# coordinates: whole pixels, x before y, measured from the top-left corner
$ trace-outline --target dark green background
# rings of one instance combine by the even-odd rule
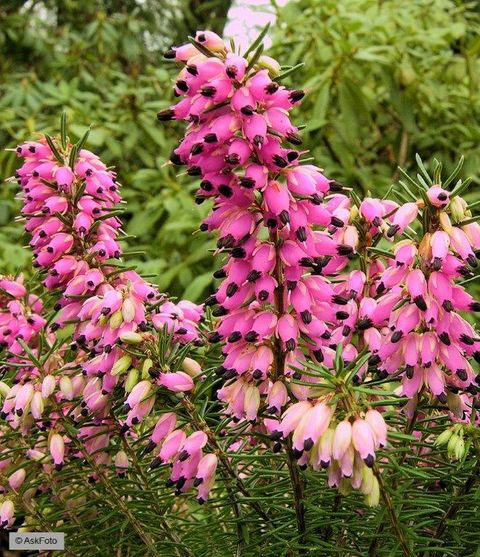
[[[6,1],[0,2],[0,178],[11,176],[18,161],[13,153],[2,150],[33,136],[35,131],[56,133],[62,108],[67,111],[72,139],[80,137],[91,122],[95,125],[88,145],[108,163],[117,167],[127,203],[126,230],[137,238],[130,241],[131,249],[147,252],[132,258],[164,290],[200,301],[211,286],[212,255],[207,251],[214,244],[205,234],[192,234],[209,207],[193,205],[194,182],[164,164],[183,127],[179,124],[161,125],[154,114],[172,101],[171,86],[176,69],[162,58],[163,50],[182,41],[197,28],[210,27],[221,34],[231,2],[192,0],[138,2],[134,0],[36,1]],[[285,65],[305,64],[288,83],[306,89],[309,96],[295,114],[296,122],[306,124],[305,142],[327,174],[365,193],[383,194],[390,183],[398,178],[397,164],[413,171],[416,151],[427,161],[437,156],[449,170],[461,154],[466,156],[465,174],[477,177],[480,160],[480,97],[479,90],[480,15],[477,2],[411,0],[407,2],[364,0],[292,0],[285,8],[277,8],[277,24],[269,31],[274,43],[270,51]],[[3,183],[0,192],[0,271],[12,272],[29,265],[30,253],[22,247],[21,227],[13,222],[19,206],[13,199],[15,186]],[[469,197],[477,195],[475,184]]]

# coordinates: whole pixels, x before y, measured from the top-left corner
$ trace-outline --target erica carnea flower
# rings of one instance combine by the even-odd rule
[[[120,244],[121,224],[115,211],[121,200],[116,174],[105,166],[94,154],[84,149],[76,150],[72,145],[63,147],[50,138],[21,145],[16,151],[25,161],[15,175],[22,188],[23,209],[22,214],[26,221],[25,229],[32,235],[31,244],[34,254],[34,265],[46,271],[45,287],[62,293],[57,305],[58,313],[52,326],[53,331],[68,323],[75,323],[74,339],[75,347],[89,353],[89,358],[82,365],[87,376],[100,376],[101,397],[85,398],[86,406],[106,406],[108,396],[130,365],[121,370],[128,358],[122,350],[122,344],[130,342],[132,333],[146,333],[150,322],[157,329],[165,328],[174,335],[175,340],[187,342],[198,339],[197,324],[202,314],[201,308],[188,302],[180,302],[179,306],[169,302],[159,303],[162,295],[133,270],[122,271],[116,263],[123,251]],[[136,364],[131,359],[127,364]]]
[[[150,354],[164,330],[172,342],[201,344],[198,327],[203,314],[202,308],[188,301],[170,302],[133,270],[122,270],[120,237],[122,233],[116,207],[121,200],[115,173],[109,169],[91,152],[69,144],[64,136],[59,140],[46,137],[20,146],[16,153],[24,160],[15,177],[22,189],[22,215],[34,255],[34,265],[43,277],[44,287],[57,297],[54,317],[47,332],[41,299],[28,293],[21,278],[0,277],[0,332],[8,360],[16,365],[15,383],[11,387],[2,382],[2,416],[12,428],[19,429],[23,435],[36,434],[35,446],[24,455],[17,452],[14,460],[1,460],[5,470],[17,469],[23,459],[37,461],[44,471],[60,470],[69,459],[87,454],[102,469],[112,464],[122,476],[128,467],[127,453],[119,451],[113,463],[109,447],[118,435],[135,435],[133,428],[152,414],[158,395],[164,392],[187,392],[193,389],[194,364],[186,365],[188,372],[155,369]],[[178,445],[179,453],[170,453],[170,462],[183,462],[187,450],[191,471],[191,480],[183,491],[192,484],[205,443],[192,444],[188,426],[179,424],[186,443]],[[63,345],[56,340],[55,330],[73,324],[73,343]],[[112,406],[123,389],[123,408],[125,416],[118,424],[112,418]],[[78,435],[73,440],[65,428],[63,417],[68,415],[78,423]],[[18,489],[26,477],[15,471],[9,478],[7,490]],[[38,351],[40,344],[49,351],[47,359]],[[98,477],[95,472],[90,479],[95,482]],[[4,518],[3,522],[10,526],[10,518]]]
[[[425,388],[438,398],[441,403],[454,407],[459,392],[477,393],[476,372],[472,364],[472,358],[480,361],[480,344],[474,328],[461,314],[479,311],[480,305],[459,282],[477,266],[476,252],[480,246],[480,228],[477,222],[461,223],[469,217],[458,218],[458,208],[454,218],[449,205],[449,195],[439,186],[432,186],[426,193],[430,204],[422,209],[433,214],[429,227],[420,241],[406,240],[397,243],[384,269],[379,268],[371,283],[369,298],[365,298],[361,327],[372,353],[370,363],[377,367],[381,376],[401,375],[403,394],[412,397]]]
[[[350,342],[354,332],[357,313],[356,294],[363,290],[366,276],[353,273],[345,296],[327,277],[341,272],[355,255],[359,240],[357,230],[351,223],[351,204],[342,187],[326,177],[318,167],[304,162],[299,129],[292,123],[290,112],[303,99],[304,91],[287,89],[275,80],[278,68],[276,62],[250,64],[247,59],[231,52],[227,44],[217,41],[209,56],[187,45],[172,50],[166,55],[184,64],[176,80],[175,94],[183,99],[157,115],[160,120],[182,119],[188,122],[185,136],[169,158],[173,164],[186,166],[188,175],[199,177],[198,204],[211,197],[214,209],[201,226],[201,231],[218,231],[217,253],[225,257],[224,265],[214,276],[222,280],[216,292],[205,301],[219,321],[209,341],[222,343],[223,362],[216,372],[225,380],[217,395],[235,421],[260,422],[262,405],[278,417],[287,409],[281,420],[265,419],[267,429],[282,437],[293,434],[294,453],[304,465],[333,418],[334,408],[317,400],[314,389],[307,386],[317,381],[302,373],[306,360],[313,360],[329,367],[333,366],[336,344],[343,342],[345,361],[352,361],[358,352]],[[412,209],[389,220],[389,205],[382,213],[386,235],[394,226],[392,235],[404,229],[415,217]],[[204,35],[200,31],[195,37],[199,43]],[[301,387],[294,380],[303,380],[305,386]],[[298,423],[305,424],[305,428],[296,429]]]
[[[36,296],[28,293],[24,285],[24,279],[22,275],[17,278],[0,277],[0,345],[8,350],[12,355],[22,356],[24,349],[19,341],[20,340],[35,349],[38,333],[46,326],[46,320],[41,316],[43,305],[42,301]]]
[[[201,226],[202,230],[218,230],[217,252],[228,258],[216,277],[223,279],[216,293],[205,302],[214,308],[213,315],[220,317],[217,329],[210,340],[223,342],[225,360],[217,372],[227,380],[219,395],[236,419],[256,420],[262,394],[268,396],[277,378],[293,375],[293,367],[303,360],[305,350],[319,361],[332,359],[327,321],[339,322],[348,317],[344,307],[347,301],[335,298],[333,289],[321,275],[344,267],[355,250],[355,236],[348,233],[349,199],[336,191],[340,189],[315,166],[301,163],[303,152],[296,149],[301,143],[297,127],[291,122],[289,112],[303,98],[303,91],[286,89],[273,80],[268,69],[248,68],[248,60],[232,53],[224,43],[208,57],[187,45],[174,50],[175,57],[185,63],[176,83],[176,93],[184,98],[175,106],[159,113],[159,119],[186,119],[189,123],[186,135],[170,157],[173,163],[187,166],[187,172],[201,179],[197,202],[213,197],[213,211]],[[283,353],[287,364],[279,366],[274,357],[275,350]]]

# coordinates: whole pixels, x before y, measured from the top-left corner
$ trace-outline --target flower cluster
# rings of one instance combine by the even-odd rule
[[[312,465],[313,470],[328,469],[328,485],[338,487],[345,492],[350,486],[361,491],[366,497],[369,504],[374,505],[378,503],[379,493],[378,481],[372,470],[375,460],[375,451],[387,445],[387,427],[381,413],[373,408],[363,412],[350,412],[349,416],[337,422],[335,418],[336,406],[327,396],[316,400],[303,400],[291,405],[283,415],[280,423],[270,419],[267,424],[272,430],[271,435],[273,439],[285,438],[292,433],[292,448],[300,466]]]
[[[151,323],[160,330],[166,327],[175,339],[187,342],[198,340],[197,324],[202,316],[201,308],[187,301],[181,302],[178,306],[170,302],[163,302],[160,293],[133,270],[122,270],[119,259],[122,252],[119,235],[121,223],[115,211],[121,200],[116,174],[108,168],[91,152],[82,148],[72,160],[72,147],[63,150],[51,140],[45,139],[20,145],[16,150],[25,163],[17,170],[16,177],[22,188],[21,196],[24,203],[22,214],[26,221],[25,229],[33,236],[30,242],[34,256],[34,265],[46,274],[44,284],[48,290],[61,292],[56,308],[58,312],[52,326],[53,331],[68,323],[76,324],[73,336],[74,346],[90,356],[81,366],[90,383],[96,385],[85,399],[85,404],[98,410],[108,404],[108,397],[118,383],[121,371],[126,372],[130,366],[124,367],[128,358],[121,345],[141,342]]]
[[[480,361],[480,341],[473,327],[460,313],[480,311],[480,304],[459,283],[459,279],[468,277],[477,265],[476,253],[480,247],[480,225],[476,222],[467,222],[471,215],[464,200],[457,196],[450,199],[450,192],[434,184],[425,193],[425,201],[417,203],[428,216],[428,225],[420,242],[407,239],[396,244],[386,266],[377,267],[370,283],[368,295],[362,301],[361,321],[358,326],[366,334],[365,338],[372,354],[370,364],[376,367],[381,377],[391,375],[400,376],[402,381],[402,394],[412,398],[425,388],[441,402],[453,407],[459,405],[458,392],[477,394],[476,374],[471,363],[471,358]],[[381,214],[377,212],[370,216],[381,220]],[[410,214],[417,216],[414,208]]]
[[[218,372],[227,380],[237,378],[219,393],[222,399],[231,403],[233,415],[255,420],[260,399],[258,383],[263,394],[271,389],[263,383],[270,378],[294,373],[293,368],[304,356],[299,347],[305,348],[320,361],[332,359],[327,322],[338,322],[345,317],[342,307],[347,301],[335,297],[333,289],[321,275],[343,268],[353,252],[351,233],[344,225],[349,213],[347,197],[341,194],[328,195],[335,186],[318,168],[301,162],[302,152],[283,145],[287,141],[297,147],[301,142],[297,128],[290,122],[289,111],[303,98],[303,92],[282,87],[272,77],[272,69],[262,69],[263,59],[252,69],[247,59],[233,54],[217,36],[209,32],[199,32],[196,40],[217,55],[207,57],[189,44],[174,50],[175,58],[186,63],[176,82],[176,93],[185,97],[177,105],[158,114],[159,119],[183,118],[189,122],[185,137],[170,158],[176,164],[187,165],[187,173],[202,177],[197,199],[214,198],[213,212],[201,225],[202,230],[219,230],[218,251],[229,258],[215,277],[223,279],[216,293],[206,301],[206,305],[214,306],[213,315],[220,318],[217,329],[210,341],[223,341],[225,360]],[[275,350],[286,356],[284,370],[275,361]],[[313,224],[322,227],[323,231],[313,230]]]
[[[343,366],[356,361],[360,352],[369,350],[370,356],[357,367],[353,382],[362,382],[374,371],[382,380],[391,376],[402,380],[400,393],[413,399],[425,388],[462,420],[471,412],[472,400],[478,389],[471,357],[480,361],[479,340],[473,328],[460,313],[480,310],[480,306],[458,281],[477,265],[480,230],[461,197],[432,182],[428,188],[420,184],[417,197],[400,204],[390,200],[369,198],[359,200],[304,159],[298,127],[292,123],[290,113],[305,93],[282,86],[279,63],[254,51],[250,56],[239,56],[213,32],[198,32],[192,42],[171,50],[165,55],[183,65],[174,85],[178,103],[158,113],[159,120],[184,120],[188,123],[185,135],[170,157],[171,163],[187,167],[187,174],[201,179],[196,202],[213,199],[213,210],[200,227],[203,231],[218,231],[217,253],[228,256],[215,277],[222,280],[216,292],[205,301],[219,321],[209,342],[221,342],[224,359],[217,371],[224,381],[217,395],[233,420],[262,424],[277,439],[292,436],[294,452],[300,465],[327,463],[331,485],[345,485],[345,480],[368,495],[371,503],[378,499],[378,486],[371,469],[376,450],[386,442],[386,427],[381,414],[367,405],[352,407],[352,400],[317,395],[326,388],[323,379],[307,372],[312,361],[330,370],[335,368],[336,349],[340,346]],[[407,232],[418,218],[425,227],[418,240]],[[345,269],[357,255],[361,259],[362,269]],[[392,251],[375,248],[381,242],[394,243]],[[331,386],[334,392],[343,380],[338,376]]]
[[[21,356],[24,352],[21,340],[32,348],[36,348],[36,342],[39,332],[46,326],[46,321],[42,315],[43,304],[39,297],[32,294],[28,294],[24,284],[24,276],[19,276],[18,278],[8,277],[0,277],[0,347],[7,349],[11,356]]]
[[[330,282],[328,276],[340,273],[354,256],[359,242],[357,230],[352,224],[350,200],[339,185],[324,176],[319,168],[303,162],[299,129],[290,121],[290,112],[304,96],[303,91],[287,89],[279,84],[277,62],[262,56],[254,63],[232,52],[222,40],[211,32],[198,32],[195,38],[200,49],[188,44],[168,52],[167,56],[185,64],[175,83],[175,93],[184,99],[157,115],[160,120],[183,119],[188,122],[186,134],[169,159],[176,165],[186,165],[188,175],[201,177],[196,202],[213,198],[213,210],[201,226],[202,231],[218,230],[217,252],[228,258],[215,277],[223,280],[214,295],[207,299],[206,306],[213,306],[213,315],[219,318],[217,328],[208,340],[222,343],[224,360],[217,372],[225,380],[217,395],[235,421],[257,421],[262,418],[262,407],[279,416],[286,407],[281,423],[294,411],[299,419],[310,414],[305,410],[315,408],[309,427],[311,438],[317,442],[323,433],[319,411],[332,418],[333,409],[328,404],[316,404],[315,390],[307,385],[316,381],[302,373],[306,361],[313,360],[329,368],[333,367],[336,345],[342,341],[345,362],[353,361],[358,351],[350,341],[355,331],[356,311],[355,293],[362,291],[364,279],[356,273],[338,285]],[[300,463],[309,461],[308,455],[303,446],[296,451]],[[406,225],[404,216],[391,222],[397,232]],[[340,289],[349,284],[346,296]],[[271,418],[265,424],[272,429]],[[302,402],[289,406],[296,399]],[[303,387],[294,382],[301,379]]]
[[[207,443],[208,439],[206,433],[202,431],[195,431],[187,437],[183,429],[177,429],[177,416],[173,413],[166,413],[161,416],[154,428],[150,438],[149,444],[146,449],[148,453],[155,450],[155,456],[151,463],[151,470],[163,464],[171,464],[171,473],[167,485],[176,487],[176,494],[184,493],[192,486],[198,487],[198,495],[197,499],[200,504],[204,503],[208,497],[209,493],[214,481],[218,460],[217,456],[213,453],[204,454],[202,450]]]
[[[203,308],[188,301],[170,302],[133,270],[123,268],[120,243],[121,223],[116,214],[121,199],[115,173],[104,165],[92,152],[47,137],[18,147],[17,153],[24,161],[14,177],[21,187],[22,215],[34,255],[34,267],[39,270],[44,286],[56,299],[55,312],[47,317],[51,327],[46,331],[47,319],[42,313],[42,303],[35,295],[28,295],[21,279],[1,278],[0,287],[2,348],[6,349],[8,361],[16,364],[15,382],[11,387],[2,382],[2,414],[11,428],[18,429],[22,434],[35,433],[35,445],[24,454],[2,460],[2,467],[18,469],[21,458],[37,462],[44,473],[60,469],[69,458],[89,458],[102,469],[114,465],[120,474],[125,474],[129,464],[125,452],[121,451],[112,459],[116,435],[134,434],[134,427],[146,419],[146,427],[154,426],[150,415],[161,392],[188,392],[194,388],[194,378],[202,371],[194,360],[186,358],[180,371],[155,367],[154,357],[158,334],[164,331],[173,342],[201,345],[198,326],[203,314]],[[185,432],[179,428],[184,436],[176,451],[170,451],[170,461],[189,465],[194,477],[182,490],[193,485],[196,473],[205,474],[205,483],[199,491],[201,500],[206,499],[213,480],[214,468],[207,475],[200,452],[204,445],[193,447]],[[56,340],[55,330],[73,323],[72,344],[61,344]],[[126,415],[118,424],[111,408],[116,399],[115,393],[123,392],[123,408]],[[79,426],[75,440],[67,433],[63,419],[67,415]],[[6,499],[4,524],[11,525],[13,498]],[[43,348],[47,350],[46,356],[37,349],[39,334],[44,336]]]

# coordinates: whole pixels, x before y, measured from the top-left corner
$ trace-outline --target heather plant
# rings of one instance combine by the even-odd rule
[[[473,316],[480,304],[469,291],[477,275],[480,230],[474,204],[463,199],[471,180],[459,179],[463,160],[446,176],[437,160],[427,169],[419,156],[416,176],[403,172],[384,198],[360,197],[352,188],[325,175],[302,145],[302,129],[293,122],[305,92],[282,85],[295,72],[262,53],[265,30],[244,54],[211,31],[200,31],[185,44],[168,50],[165,57],[181,66],[173,85],[177,103],[157,113],[159,121],[184,120],[185,132],[169,161],[200,183],[194,199],[211,209],[197,232],[216,235],[217,289],[201,306],[168,298],[128,263],[129,251],[122,248],[121,189],[116,173],[85,147],[89,135],[72,144],[64,116],[58,138],[45,135],[17,146],[20,165],[11,181],[23,204],[21,216],[33,255],[34,275],[1,277],[2,382],[1,527],[66,531],[66,554],[75,555],[272,555],[473,555],[479,542],[475,509],[480,449],[477,424],[480,346]],[[473,533],[462,538],[455,527],[460,523]]]
[[[120,166],[127,207],[122,218],[131,249],[137,252],[129,258],[162,289],[200,303],[213,289],[214,261],[207,252],[214,247],[211,236],[191,234],[205,214],[206,206],[191,206],[195,180],[178,178],[172,167],[162,165],[179,132],[176,126],[158,127],[150,115],[169,104],[170,81],[167,62],[162,60],[162,52],[172,44],[179,44],[189,32],[207,27],[221,35],[230,2],[226,0],[85,0],[80,3],[62,0],[3,0],[0,9],[0,179],[12,175],[16,162],[14,154],[3,147],[14,147],[37,130],[56,134],[59,113],[65,109],[69,118],[71,139],[78,140],[93,122],[89,144],[107,165]],[[397,165],[414,174],[416,151],[430,164],[436,156],[450,173],[462,153],[466,158],[461,177],[476,176],[479,159],[479,52],[478,45],[479,13],[475,2],[415,0],[410,2],[364,0],[293,0],[272,5],[276,20],[269,33],[273,42],[271,51],[283,64],[304,65],[283,82],[307,92],[296,125],[306,124],[301,137],[319,164],[338,180],[379,198],[398,177]],[[4,185],[0,193],[0,271],[17,274],[29,261],[27,252],[21,249],[21,228],[13,222],[19,208],[12,198],[10,189]],[[230,26],[242,14],[237,7],[249,0],[236,1],[228,17]],[[247,27],[257,25],[257,18],[243,21]]]

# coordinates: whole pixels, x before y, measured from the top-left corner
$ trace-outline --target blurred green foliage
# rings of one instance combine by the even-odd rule
[[[42,1],[1,1],[0,6],[0,154],[1,201],[0,208],[0,271],[13,272],[29,264],[30,253],[22,248],[21,226],[12,224],[20,206],[13,200],[14,190],[2,180],[13,174],[17,161],[15,153],[3,151],[39,132],[58,133],[59,114],[66,109],[72,139],[77,140],[92,122],[94,127],[89,137],[89,146],[107,163],[117,167],[127,205],[126,226],[128,233],[138,237],[129,243],[132,250],[144,250],[146,255],[133,261],[162,288],[180,296],[186,289],[189,296],[198,299],[210,278],[211,261],[206,249],[210,245],[206,236],[192,236],[206,210],[192,203],[194,184],[179,183],[172,167],[164,164],[177,137],[176,129],[159,126],[154,115],[171,101],[171,80],[161,54],[172,44],[180,43],[198,28],[210,27],[222,32],[230,2],[190,0],[87,0],[80,2],[70,0]]]
[[[130,241],[130,250],[146,252],[129,259],[164,290],[196,300],[202,299],[211,283],[213,241],[203,234],[194,234],[209,205],[193,205],[195,182],[165,163],[181,129],[157,124],[154,114],[172,101],[171,84],[174,75],[161,55],[170,44],[181,44],[194,29],[209,27],[221,33],[231,1],[220,0],[28,0],[2,0],[0,8],[0,180],[12,174],[17,163],[14,153],[2,151],[32,136],[35,131],[56,133],[62,108],[67,111],[72,139],[77,139],[91,122],[95,125],[88,143],[107,163],[117,166],[127,204],[126,230],[137,238]],[[305,123],[304,142],[330,176],[366,192],[380,195],[397,176],[397,164],[412,171],[417,151],[427,163],[435,156],[443,161],[449,171],[461,154],[466,156],[464,174],[477,176],[480,159],[479,89],[480,17],[478,2],[415,0],[404,2],[389,0],[291,0],[284,8],[277,8],[277,27],[270,31],[273,38],[272,53],[285,65],[305,64],[285,82],[309,92],[295,121]],[[21,227],[12,222],[18,210],[11,185],[0,185],[0,271],[14,271],[29,264],[30,254],[22,248]]]
[[[409,171],[415,168],[415,153],[419,153],[425,161],[440,159],[450,171],[462,153],[466,159],[464,173],[478,177],[480,162],[480,88],[480,16],[478,3],[449,0],[414,0],[403,2],[391,0],[298,0],[290,2],[279,11],[273,53],[284,64],[295,65],[303,62],[304,66],[289,81],[297,87],[302,86],[310,93],[302,105],[300,120],[307,124],[304,133],[306,143],[328,175],[366,192],[380,194],[398,177],[397,164]]]

